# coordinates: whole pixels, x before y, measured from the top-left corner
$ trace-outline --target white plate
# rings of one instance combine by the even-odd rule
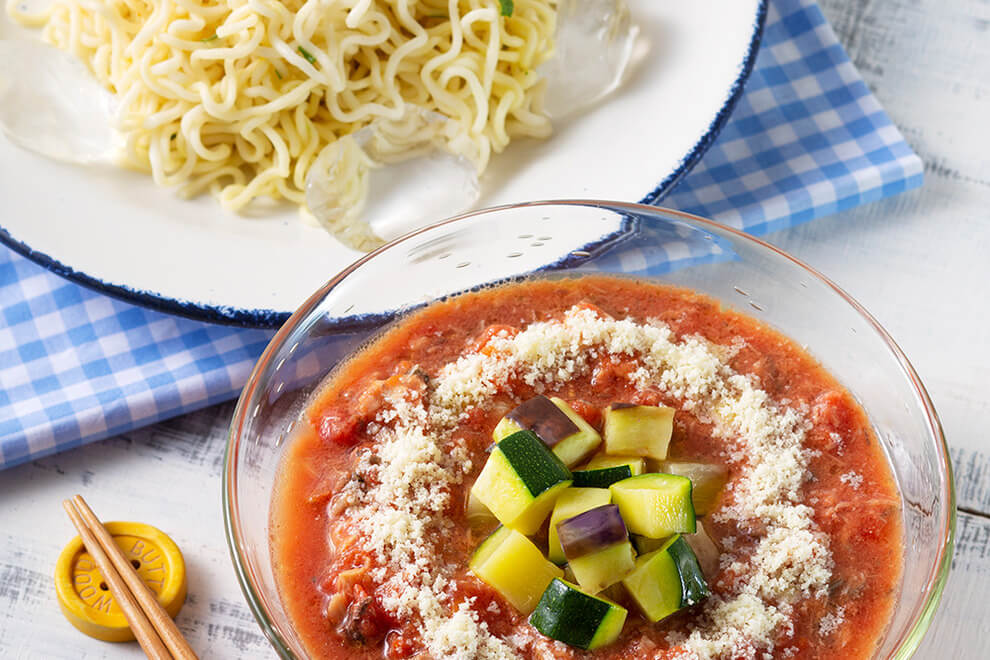
[[[294,209],[265,217],[240,217],[224,212],[209,195],[187,202],[139,174],[101,167],[85,168],[53,162],[18,148],[0,136],[0,241],[57,273],[129,301],[194,318],[253,326],[276,326],[313,291],[360,255],[319,229],[301,224]],[[555,126],[555,134],[546,141],[519,141],[494,158],[483,179],[480,206],[552,198],[596,198],[656,202],[698,161],[726,120],[753,65],[762,30],[767,0],[710,0],[703,2],[628,0],[646,50],[621,88],[588,112]],[[5,15],[0,21],[0,38],[16,32]]]

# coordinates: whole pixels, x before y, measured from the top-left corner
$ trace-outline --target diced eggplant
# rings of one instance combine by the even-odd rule
[[[563,399],[538,396],[528,400],[507,414],[498,424],[493,432],[493,437],[497,443],[512,433],[522,430],[533,431],[568,467],[576,465],[596,449],[601,443],[601,435],[579,415]]]
[[[519,532],[507,527],[500,527],[476,549],[469,564],[470,570],[478,577],[491,586],[524,615],[534,610],[543,592],[553,579],[563,577],[563,571],[545,558],[535,544]]]
[[[631,469],[631,476],[643,474],[645,470],[645,458],[637,456],[614,456],[604,453],[599,453],[590,459],[583,470],[593,470],[602,469],[626,465]]]
[[[566,438],[581,431],[576,424],[558,407],[547,397],[539,395],[524,402],[508,413],[500,420],[493,433],[493,438],[497,442],[511,434],[523,430],[533,431],[548,447],[553,447]]]
[[[622,541],[628,540],[628,534],[618,507],[612,503],[594,508],[557,523],[557,533],[566,558],[571,562],[580,557],[606,548]]]
[[[673,461],[664,461],[659,463],[658,468],[659,472],[677,475],[689,478],[692,483],[692,498],[696,515],[705,515],[715,508],[720,494],[728,479],[728,472],[726,467],[722,465],[705,463]]]
[[[626,540],[595,552],[589,553],[568,562],[578,583],[582,588],[590,593],[597,593],[622,580],[635,568],[635,553],[630,542]]]
[[[711,594],[697,560],[684,538],[678,535],[670,539],[662,548],[638,558],[634,569],[623,581],[623,585],[649,621],[656,622],[682,609],[699,603]]]
[[[694,511],[691,496],[692,487],[689,479],[675,475],[650,473],[632,477],[611,485],[612,502],[618,506],[629,533],[653,538],[661,538],[678,533],[694,533],[696,528]]]
[[[587,650],[593,650],[611,643],[617,639],[622,630],[627,614],[625,608],[607,600],[586,593],[574,585],[555,578],[547,588],[529,621],[542,634],[570,645]]]
[[[594,508],[610,503],[611,494],[607,489],[589,488],[572,488],[563,491],[558,498],[550,518],[548,534],[548,556],[550,560],[558,564],[563,564],[566,560],[557,533],[557,524],[562,521]]]
[[[560,493],[572,484],[571,473],[534,433],[527,431],[520,431],[505,438],[492,450],[482,471],[471,490],[472,495],[491,512],[502,524],[513,528],[527,535],[535,532],[546,518]]]
[[[665,459],[673,427],[674,409],[663,406],[648,406],[616,403],[611,405],[604,413],[604,430],[606,452],[611,455],[631,455]]]
[[[564,400],[553,396],[551,400],[581,431],[577,434],[569,437],[554,446],[554,453],[569,467],[577,465],[595,451],[601,443],[602,439],[598,432],[582,417],[569,406]]]
[[[628,478],[633,475],[628,465],[615,466],[615,467],[588,470],[572,471],[574,487],[608,488],[613,483]]]

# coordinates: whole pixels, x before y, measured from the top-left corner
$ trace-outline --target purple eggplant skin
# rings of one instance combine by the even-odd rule
[[[608,547],[614,544],[628,539],[628,533],[617,506],[612,503],[594,508],[558,523],[557,528],[558,534],[565,556],[568,560],[574,559]]]
[[[577,425],[547,397],[539,395],[521,404],[505,416],[515,422],[522,428],[534,432],[547,446],[552,447],[564,439],[580,431]]]

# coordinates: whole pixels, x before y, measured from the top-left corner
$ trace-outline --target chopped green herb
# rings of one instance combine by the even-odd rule
[[[274,71],[277,78],[281,80],[282,79],[282,75],[280,73],[277,68],[273,68]]]
[[[499,0],[501,11],[501,16],[511,16],[513,12],[514,8],[514,0]]]
[[[201,42],[206,43],[219,39],[219,36],[216,34],[213,35],[207,38],[202,39]]]
[[[304,48],[302,46],[298,46],[298,52],[311,64],[315,64],[317,61],[315,57],[309,52]]]
[[[177,133],[172,133],[170,137],[170,140],[175,140],[177,137]]]

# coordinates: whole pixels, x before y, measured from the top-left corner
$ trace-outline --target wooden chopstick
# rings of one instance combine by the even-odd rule
[[[136,599],[144,613],[151,622],[160,637],[177,660],[198,660],[196,655],[171,618],[134,570],[131,564],[92,510],[80,495],[76,495],[72,500],[88,525],[107,552],[111,561]]]
[[[83,539],[84,544],[107,581],[111,591],[124,613],[139,642],[149,658],[168,660],[198,660],[196,655],[170,617],[134,570],[130,563],[92,510],[81,496],[77,495],[71,500],[66,500],[63,504]],[[141,638],[149,638],[149,645]],[[113,588],[116,580],[118,589]]]
[[[83,540],[84,545],[98,567],[105,580],[110,591],[123,613],[137,640],[148,657],[154,660],[172,660],[171,654],[162,642],[149,621],[117,572],[97,539],[87,526],[70,500],[64,500],[63,506]]]

